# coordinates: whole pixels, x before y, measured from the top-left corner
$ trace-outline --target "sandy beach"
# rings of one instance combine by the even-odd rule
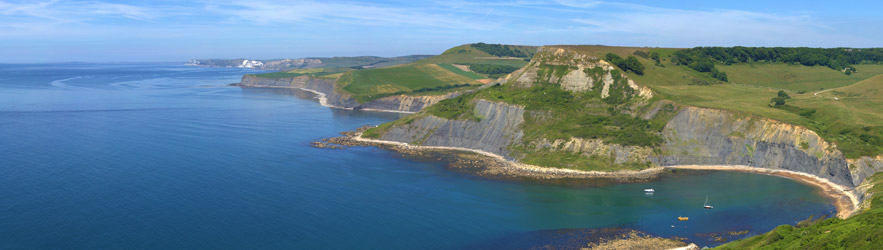
[[[637,171],[630,170],[614,171],[589,171],[543,167],[511,161],[500,155],[485,151],[465,148],[436,146],[420,146],[399,142],[362,138],[361,133],[357,133],[352,139],[358,142],[380,144],[396,147],[405,150],[444,150],[461,151],[479,154],[488,157],[501,164],[496,164],[500,169],[491,170],[502,174],[532,177],[553,178],[624,178],[645,179],[654,177],[668,169],[712,170],[719,171],[736,171],[770,175],[792,179],[820,188],[822,194],[831,199],[838,212],[837,216],[843,219],[847,218],[858,209],[860,201],[856,195],[847,188],[822,178],[806,173],[777,169],[770,169],[739,165],[682,165],[655,167]]]

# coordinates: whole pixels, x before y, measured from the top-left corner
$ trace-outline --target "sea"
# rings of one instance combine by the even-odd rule
[[[811,216],[829,216],[836,210],[817,188],[785,178],[747,173],[709,171],[668,175],[652,182],[599,185],[556,184],[488,179],[448,169],[446,162],[409,158],[390,151],[369,147],[354,147],[342,150],[310,148],[311,142],[365,125],[375,125],[401,118],[404,114],[333,109],[321,106],[311,94],[290,90],[229,87],[245,74],[263,73],[254,69],[197,67],[174,63],[126,63],[104,64],[71,63],[63,64],[0,64],[0,249],[532,249],[575,249],[601,237],[616,236],[620,230],[637,230],[661,237],[678,237],[701,246],[711,246],[765,232],[781,224],[794,224]],[[715,209],[703,209],[706,197]],[[642,192],[646,187],[657,190],[652,195]]]

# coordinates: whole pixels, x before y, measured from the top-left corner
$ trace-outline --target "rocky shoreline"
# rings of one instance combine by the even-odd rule
[[[448,147],[420,146],[397,142],[367,139],[361,137],[361,133],[373,126],[364,126],[352,131],[340,132],[342,136],[322,139],[311,143],[311,146],[318,148],[339,149],[356,146],[381,148],[397,152],[407,157],[446,161],[452,170],[478,176],[494,179],[575,184],[586,185],[601,185],[613,183],[644,182],[656,179],[664,172],[671,172],[661,167],[651,168],[639,171],[623,171],[611,172],[548,168],[519,163],[507,160],[500,156],[492,153],[471,149]]]
[[[821,190],[821,194],[831,199],[837,209],[839,218],[846,218],[856,213],[861,202],[851,189],[842,186],[825,179],[803,173],[785,170],[777,170],[746,166],[714,165],[682,165],[658,167],[654,167],[638,171],[629,170],[608,172],[602,171],[589,171],[543,167],[510,161],[499,155],[481,150],[451,147],[429,146],[419,146],[406,143],[362,138],[360,134],[373,126],[365,125],[353,131],[340,132],[342,136],[324,139],[311,143],[312,147],[335,149],[343,149],[354,146],[375,147],[394,151],[408,157],[446,161],[452,170],[482,177],[496,179],[553,183],[562,183],[576,185],[603,185],[615,183],[643,182],[652,181],[660,177],[664,174],[674,174],[678,169],[691,170],[737,171],[772,175],[796,180],[817,187]]]

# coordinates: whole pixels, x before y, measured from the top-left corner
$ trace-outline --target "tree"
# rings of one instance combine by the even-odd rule
[[[651,59],[652,59],[657,63],[655,64],[660,64],[660,60],[659,53],[654,51],[650,55]]]
[[[644,73],[644,66],[640,63],[636,57],[632,56],[628,56],[624,63],[628,69],[639,75],[643,75]]]
[[[785,98],[781,97],[775,97],[771,99],[771,106],[780,106],[785,105]]]
[[[639,75],[643,75],[645,67],[640,62],[637,58],[633,56],[629,56],[625,59],[623,59],[619,56],[613,53],[609,53],[605,55],[605,59],[609,62],[615,65],[621,69],[625,71],[630,71],[635,73]]]
[[[789,99],[791,97],[783,90],[781,90],[777,93],[778,97],[785,99]]]

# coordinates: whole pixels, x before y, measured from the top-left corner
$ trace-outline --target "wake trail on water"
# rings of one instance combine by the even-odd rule
[[[76,76],[78,77],[73,77],[59,80],[55,80],[49,83],[53,86],[55,87],[67,89],[74,88],[79,88],[77,87],[71,86],[66,84],[65,82],[68,81],[83,78],[82,76]]]

